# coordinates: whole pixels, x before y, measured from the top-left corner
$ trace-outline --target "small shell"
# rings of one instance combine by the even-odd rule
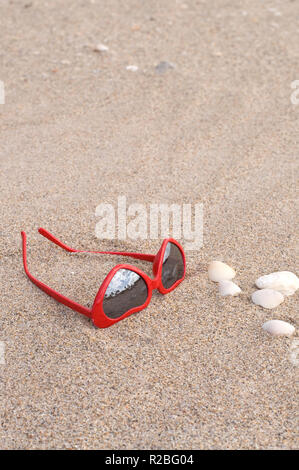
[[[262,276],[255,281],[256,286],[261,289],[266,288],[273,289],[280,292],[284,295],[288,296],[293,294],[299,287],[299,279],[294,273],[286,271],[282,271],[280,272],[275,272],[268,275]]]
[[[242,292],[238,285],[231,281],[227,280],[223,280],[219,281],[219,292],[221,296],[230,296],[228,295],[235,296],[237,295]]]
[[[97,45],[94,49],[95,52],[105,52],[109,50],[108,46],[105,45],[100,43],[100,44]]]
[[[295,331],[295,327],[290,324],[286,322],[279,320],[270,320],[263,324],[262,328],[267,332],[272,335],[275,336],[291,336]]]
[[[268,309],[272,309],[276,307],[284,301],[284,296],[279,292],[272,289],[260,289],[262,290],[255,291],[252,295],[251,297],[253,302],[254,303]]]
[[[231,267],[224,263],[219,261],[213,261],[209,264],[208,269],[208,271],[209,279],[215,282],[218,282],[222,280],[230,280],[235,277],[236,273]]]
[[[134,65],[128,65],[127,67],[126,65],[126,70],[130,71],[135,72],[138,70],[138,66]]]

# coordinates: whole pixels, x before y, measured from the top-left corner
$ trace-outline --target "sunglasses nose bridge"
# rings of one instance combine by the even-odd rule
[[[159,282],[158,278],[157,277],[153,279],[151,279],[151,286],[152,290],[154,290],[158,288]]]

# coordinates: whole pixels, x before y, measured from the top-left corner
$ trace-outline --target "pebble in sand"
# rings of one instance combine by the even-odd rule
[[[290,324],[286,322],[279,320],[270,320],[263,324],[262,327],[264,330],[273,336],[291,336],[295,331],[295,327]]]
[[[155,69],[157,74],[162,74],[166,72],[167,70],[172,69],[174,68],[174,64],[171,63],[166,61],[163,61],[156,65]]]
[[[231,267],[224,263],[219,261],[213,261],[209,264],[208,269],[208,273],[209,279],[215,282],[218,282],[222,280],[230,280],[234,278],[236,274],[236,272]]]
[[[256,287],[263,289],[273,289],[287,296],[293,295],[299,287],[299,279],[294,273],[286,271],[279,272],[274,272],[268,275],[262,276],[255,281]]]
[[[222,296],[235,296],[241,293],[241,290],[239,286],[233,282],[229,280],[223,280],[219,281],[219,294]]]
[[[262,290],[255,291],[252,295],[251,297],[253,302],[254,303],[268,309],[272,309],[276,307],[284,301],[284,296],[279,292],[272,289],[260,289]]]

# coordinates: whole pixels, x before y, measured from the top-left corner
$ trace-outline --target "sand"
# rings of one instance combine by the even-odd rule
[[[295,294],[271,312],[250,303],[256,277],[278,270],[296,271],[296,176],[298,153],[299,105],[291,104],[291,83],[299,78],[298,1],[176,0],[142,2],[135,0],[54,1],[4,0],[0,6],[0,79],[5,83],[6,103],[0,106],[1,196],[1,285],[0,338],[5,344],[5,365],[0,364],[1,386],[1,449],[292,449],[298,447],[297,424],[296,363],[290,360],[296,338],[272,338],[260,328],[269,319],[280,319],[298,326]],[[187,277],[177,290],[166,296],[155,293],[149,308],[106,330],[96,329],[88,319],[55,302],[29,282],[22,268],[20,229],[28,233],[28,266],[36,276],[75,300],[90,306],[102,280],[118,259],[67,254],[41,237],[36,230],[40,225],[77,248],[130,250],[156,253],[162,240],[99,241],[95,236],[95,207],[103,201],[116,206],[118,195],[126,195],[128,203],[204,203],[204,244],[201,250],[187,252]],[[217,286],[208,280],[207,265],[211,259],[221,259],[238,271],[235,280],[244,292],[237,298],[219,298]],[[110,48],[101,54],[92,49],[101,42]],[[155,67],[163,61],[173,65],[158,73]],[[125,68],[131,64],[139,66],[135,73]]]

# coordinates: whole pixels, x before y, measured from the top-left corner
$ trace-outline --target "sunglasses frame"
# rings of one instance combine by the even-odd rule
[[[152,262],[153,266],[153,278],[149,277],[148,275],[138,268],[129,264],[118,264],[113,268],[109,272],[100,286],[91,309],[83,306],[69,299],[38,280],[29,272],[27,264],[26,239],[26,232],[21,232],[23,243],[23,259],[24,269],[30,280],[42,290],[59,302],[67,306],[73,310],[86,316],[92,319],[94,325],[100,328],[106,328],[122,320],[135,313],[144,309],[149,305],[152,295],[153,290],[158,289],[159,292],[164,295],[175,289],[185,278],[186,267],[186,263],[184,251],[181,245],[174,238],[168,238],[164,239],[160,248],[156,255],[144,254],[138,253],[76,250],[66,245],[45,229],[39,228],[39,233],[68,252],[77,253],[111,254],[113,255],[126,256],[145,261]],[[144,304],[140,306],[132,308],[117,318],[113,319],[109,317],[104,313],[103,306],[104,295],[111,280],[119,269],[128,269],[138,274],[145,282],[147,286],[148,295]],[[162,281],[162,276],[163,260],[166,247],[169,242],[177,246],[181,253],[184,266],[184,272],[182,277],[178,280],[168,289],[164,288]]]

